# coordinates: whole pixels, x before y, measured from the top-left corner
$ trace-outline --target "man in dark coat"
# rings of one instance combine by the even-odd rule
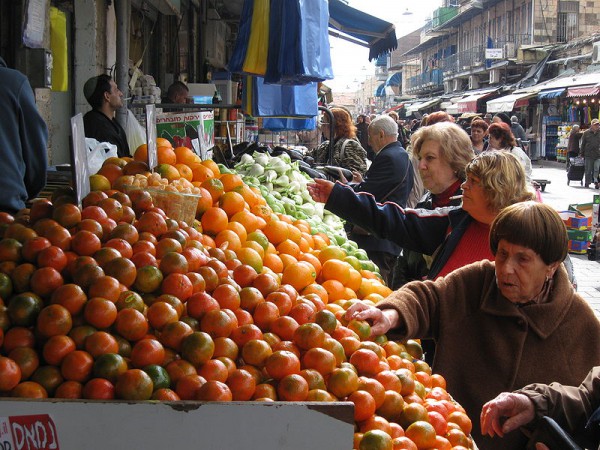
[[[364,181],[358,172],[353,173],[353,180],[359,180],[358,184],[352,186],[356,192],[367,192],[373,195],[378,202],[392,202],[404,207],[413,186],[413,168],[408,154],[397,139],[398,135],[398,127],[395,121],[388,115],[380,115],[370,123],[368,130],[369,142],[375,154],[372,164],[365,174]],[[360,247],[367,251],[369,257],[380,269],[381,274],[388,284],[391,282],[391,270],[395,261],[401,250],[399,246],[388,240],[376,238],[359,227],[352,227],[348,237],[357,243]]]
[[[26,76],[16,70],[9,69],[3,59],[0,57],[0,102],[3,112],[0,124],[0,140],[3,144],[2,158],[0,158],[0,170],[2,174],[0,178],[0,211],[8,212],[12,214],[25,207],[26,200],[34,198],[46,184],[48,129],[37,109],[32,89]]]
[[[117,153],[119,157],[127,156],[131,156],[126,134],[124,130],[115,118],[116,111],[123,106],[123,95],[112,78],[105,74],[90,78],[84,85],[84,95],[93,109],[84,115],[84,122],[85,136],[96,139],[101,142],[108,142],[117,146]]]

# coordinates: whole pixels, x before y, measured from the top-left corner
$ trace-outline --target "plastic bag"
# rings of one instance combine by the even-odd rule
[[[132,153],[141,145],[147,143],[146,133],[145,128],[141,126],[131,110],[128,110],[128,115],[125,128],[126,135],[129,148]]]
[[[117,157],[117,147],[111,143],[105,142],[100,142],[92,138],[85,138],[86,146],[88,150],[88,168],[90,174],[96,174],[100,169],[105,160],[111,157]]]

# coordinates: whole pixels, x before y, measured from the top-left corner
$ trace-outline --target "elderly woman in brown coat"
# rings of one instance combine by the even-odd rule
[[[574,290],[561,263],[567,255],[567,235],[565,226],[558,214],[549,205],[533,202],[521,202],[507,207],[498,214],[490,228],[490,246],[496,262],[486,260],[465,266],[436,281],[413,282],[406,285],[375,306],[366,302],[358,302],[349,308],[344,317],[371,321],[373,334],[389,333],[399,339],[432,337],[438,342],[432,369],[446,378],[449,392],[463,405],[474,425],[473,436],[480,449],[525,449],[526,437],[519,433],[513,433],[500,440],[481,435],[476,419],[484,403],[501,392],[514,390],[534,382],[549,383],[553,381],[578,385],[593,366],[600,364],[600,353],[592,351],[600,345],[600,323],[587,303]]]

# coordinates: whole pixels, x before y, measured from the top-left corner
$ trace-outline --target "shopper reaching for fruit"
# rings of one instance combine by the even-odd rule
[[[519,161],[510,153],[488,150],[472,160],[466,167],[466,179],[461,186],[463,190],[462,205],[432,209],[404,209],[394,203],[378,204],[372,195],[362,192],[355,193],[349,186],[318,179],[307,186],[314,201],[325,202],[325,208],[356,226],[360,226],[378,237],[388,239],[403,248],[427,255],[434,255],[426,278],[431,279],[446,275],[454,270],[467,264],[485,259],[494,260],[487,243],[489,226],[500,210],[509,205],[534,198],[534,193],[526,184],[524,171]]]
[[[566,386],[559,383],[543,384],[538,383],[529,385],[514,392],[504,392],[485,404],[481,413],[481,425],[482,433],[502,437],[524,426],[528,431],[533,431],[532,444],[540,445],[549,436],[536,432],[541,426],[540,418],[549,417],[560,427],[577,442],[585,448],[597,448],[600,444],[600,390],[597,385],[600,378],[600,367],[594,367],[579,386]]]
[[[534,202],[521,202],[503,209],[491,224],[489,243],[495,262],[483,261],[470,264],[434,281],[411,282],[393,293],[375,306],[366,302],[356,302],[345,312],[345,319],[369,320],[372,324],[372,332],[376,334],[390,333],[390,338],[399,339],[433,337],[437,345],[433,367],[434,372],[443,374],[447,381],[448,389],[465,408],[471,418],[477,417],[484,403],[501,392],[514,390],[534,382],[549,383],[553,381],[578,385],[592,367],[599,364],[600,354],[587,351],[600,345],[600,323],[587,303],[575,292],[561,263],[567,255],[567,236],[565,226],[558,214],[550,206]],[[514,433],[501,440],[482,435],[475,428],[473,437],[481,449],[524,449],[527,440],[524,434]]]

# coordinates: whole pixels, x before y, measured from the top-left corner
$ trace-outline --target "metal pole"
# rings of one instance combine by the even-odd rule
[[[116,54],[116,72],[115,81],[119,88],[123,94],[123,98],[129,98],[129,76],[128,72],[129,68],[129,30],[131,7],[131,0],[115,0],[115,12],[117,24],[117,28],[116,45],[117,49]],[[127,117],[127,112],[126,101],[124,101],[124,106],[117,111],[117,121],[125,128]]]

